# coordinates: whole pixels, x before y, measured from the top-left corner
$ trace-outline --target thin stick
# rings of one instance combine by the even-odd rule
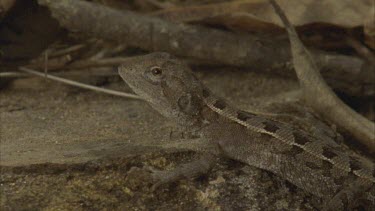
[[[375,65],[375,57],[374,53],[371,52],[367,47],[357,40],[349,36],[346,37],[346,42],[353,48],[355,49],[357,53],[368,61]]]
[[[41,77],[45,77],[49,79],[53,80],[67,84],[78,87],[95,91],[113,95],[118,96],[124,97],[132,99],[143,100],[143,99],[136,95],[134,95],[117,91],[101,88],[94,86],[85,84],[70,80],[54,76],[53,76],[49,74],[44,74],[40,72],[24,67],[19,67],[18,69],[22,71],[27,73],[36,75]]]
[[[54,52],[50,54],[50,58],[61,56],[68,54],[72,52],[77,51],[81,49],[87,45],[84,44],[76,44],[78,45],[71,46],[67,48],[57,51]]]
[[[81,71],[71,71],[67,72],[54,72],[53,75],[56,76],[101,76],[105,77],[112,76],[118,76],[118,74],[112,71],[101,71],[89,72],[89,73]],[[0,77],[3,78],[7,78],[5,77],[12,78],[21,78],[33,76],[35,76],[27,73],[15,72],[12,71],[8,72],[0,72]],[[26,67],[29,68],[31,67]]]
[[[49,49],[47,49],[44,53],[44,75],[45,79],[48,72],[48,63],[49,53]]]
[[[66,67],[66,68],[71,69],[80,69],[92,67],[98,67],[113,66],[118,65],[124,63],[129,60],[129,57],[112,57],[114,58],[109,58],[94,60],[84,60],[75,62],[67,66]]]
[[[276,2],[275,0],[268,0],[273,6],[275,11],[279,16],[287,30],[290,41],[292,54],[293,65],[303,92],[306,103],[312,107],[318,112],[334,123],[350,132],[359,142],[368,147],[369,150],[375,152],[375,124],[369,120],[357,113],[339,99],[329,86],[325,82],[321,75],[318,67],[313,57],[300,40],[293,26],[289,21],[284,12]]]
[[[16,72],[0,72],[0,77],[3,78],[8,77],[12,78],[12,77],[16,78],[20,78],[29,76],[29,74]]]
[[[62,1],[38,0],[38,4],[47,6],[55,18],[64,28],[89,35],[98,38],[123,43],[128,43],[135,47],[149,51],[166,51],[174,55],[212,61],[221,64],[251,67],[252,70],[271,70],[285,75],[291,69],[288,63],[290,59],[289,46],[286,40],[271,39],[267,37],[231,33],[221,30],[212,29],[207,27],[183,25],[166,21],[153,17],[141,15],[124,10],[120,11],[87,1],[67,0]],[[313,54],[323,69],[325,74],[335,80],[329,80],[335,87],[345,92],[361,96],[366,92],[372,91],[366,84],[374,84],[369,78],[367,71],[368,65],[358,58],[349,56],[323,52],[314,50]],[[342,78],[338,84],[336,78]],[[361,89],[355,84],[359,84]]]

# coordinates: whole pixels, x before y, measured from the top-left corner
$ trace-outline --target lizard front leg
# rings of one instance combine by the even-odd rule
[[[170,170],[157,170],[150,168],[146,168],[151,175],[151,183],[153,184],[150,191],[154,191],[162,185],[172,183],[178,181],[182,179],[188,179],[195,178],[208,173],[212,168],[216,162],[216,156],[207,153],[200,156],[200,158],[191,162],[180,165],[174,169]],[[136,172],[140,170],[145,170],[134,167],[129,171],[129,175],[136,174],[133,176],[137,177]]]

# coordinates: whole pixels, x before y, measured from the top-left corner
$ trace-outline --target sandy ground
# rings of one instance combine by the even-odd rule
[[[188,210],[194,209],[199,210],[312,210],[320,201],[270,173],[253,168],[234,161],[222,159],[209,175],[192,180],[184,180],[175,184],[165,185],[151,193],[147,171],[128,171],[133,167],[151,166],[157,169],[169,169],[193,159],[197,155],[193,152],[163,147],[183,140],[169,136],[172,127],[168,122],[143,102],[116,97],[75,88],[38,78],[17,79],[9,88],[0,91],[1,145],[1,193],[0,204],[3,210],[165,210],[169,209]],[[295,90],[299,85],[294,81],[240,70],[223,69],[221,70],[199,70],[198,75],[213,91],[237,104],[242,108],[261,107],[273,101],[288,101],[283,93]],[[102,85],[112,89],[130,91],[119,78],[112,78]]]

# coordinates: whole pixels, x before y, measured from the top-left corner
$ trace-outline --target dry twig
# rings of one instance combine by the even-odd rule
[[[346,42],[353,48],[355,49],[357,53],[368,61],[375,65],[375,56],[373,52],[372,52],[364,45],[357,40],[349,36],[346,37]]]
[[[93,76],[101,76],[105,77],[114,76],[118,76],[118,73],[115,72],[111,70],[99,70],[97,71],[90,71],[89,73],[85,71],[78,71],[58,72],[54,72],[53,75],[56,76],[80,76],[84,77]],[[0,77],[3,78],[20,78],[33,76],[35,76],[27,73],[23,73],[19,72],[10,71],[8,72],[0,72]],[[33,69],[29,67],[28,67],[26,68]]]
[[[375,151],[375,124],[357,113],[340,100],[325,82],[320,73],[318,67],[310,53],[304,46],[300,40],[294,28],[278,4],[273,0],[269,0],[282,21],[283,22],[288,33],[291,45],[292,56],[293,62],[299,81],[304,93],[304,98],[307,104],[311,106],[318,112],[339,126],[340,126],[350,132],[360,142],[368,147],[370,151]]]
[[[49,0],[39,0],[40,4],[47,6],[52,12],[53,16],[67,29],[84,33],[100,38],[116,41],[151,51],[165,51],[180,56],[212,61],[223,64],[238,66],[245,66],[260,70],[270,69],[284,75],[286,69],[293,70],[288,63],[291,58],[288,41],[271,41],[267,38],[261,38],[247,34],[236,34],[204,27],[172,23],[153,17],[149,17],[126,11],[119,11],[97,4],[84,1],[74,0],[55,1]],[[349,56],[332,54],[319,51],[312,51],[321,68],[323,74],[328,75],[334,80],[329,80],[333,87],[353,95],[370,95],[375,94],[366,85],[375,83],[366,75],[370,70],[364,61],[358,58]]]
[[[87,60],[79,61],[75,62],[70,65],[66,66],[66,68],[71,69],[83,69],[93,67],[113,66],[118,66],[123,63],[127,63],[125,62],[129,59],[128,58],[122,57],[112,57],[114,58],[109,58],[94,60]]]
[[[50,54],[49,56],[50,58],[57,57],[61,56],[66,55],[79,50],[86,46],[85,44],[78,44],[76,45],[70,46],[61,50],[56,51]]]
[[[42,77],[53,80],[63,83],[78,87],[95,91],[112,95],[119,96],[132,99],[143,100],[143,99],[136,95],[130,94],[112,90],[107,89],[85,84],[70,80],[58,77],[43,73],[24,67],[19,67],[19,70],[24,72]]]

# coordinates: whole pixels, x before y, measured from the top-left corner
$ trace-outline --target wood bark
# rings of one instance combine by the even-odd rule
[[[294,74],[293,68],[290,61],[291,57],[289,42],[272,40],[248,34],[241,34],[209,28],[207,27],[173,23],[154,17],[142,15],[133,12],[116,10],[97,4],[76,0],[39,0],[39,3],[49,7],[54,17],[65,27],[70,30],[85,33],[95,37],[119,42],[150,51],[164,51],[179,56],[189,57],[197,59],[213,61],[221,64],[251,68],[260,71],[271,71],[286,75]],[[374,96],[374,66],[356,57],[329,53],[310,49],[320,68],[323,75],[333,88],[352,95],[361,96]]]

